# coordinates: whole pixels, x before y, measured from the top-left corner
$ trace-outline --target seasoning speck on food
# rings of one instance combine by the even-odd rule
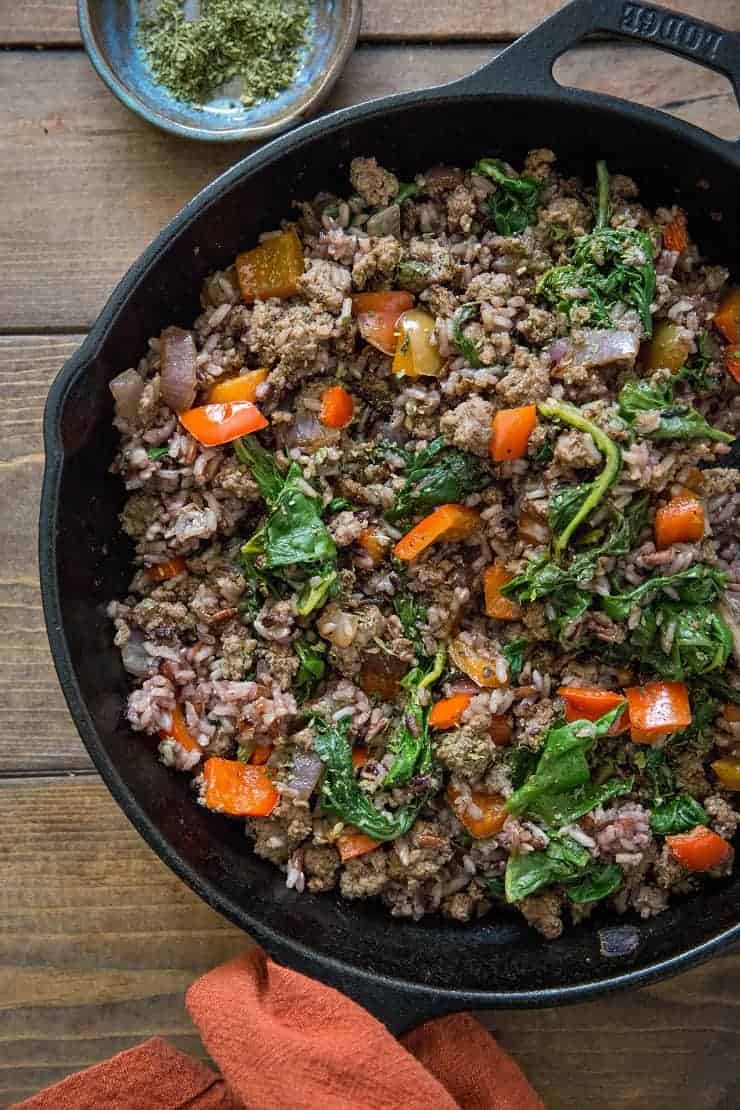
[[[299,68],[301,51],[306,42],[310,17],[310,0],[202,0],[198,3],[175,0],[160,0],[154,12],[140,16],[138,39],[154,76],[177,98],[197,105],[204,103],[232,79],[239,79],[242,87],[240,99],[246,106],[275,97],[292,83]]]

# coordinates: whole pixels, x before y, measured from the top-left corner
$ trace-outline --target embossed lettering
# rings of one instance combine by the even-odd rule
[[[645,39],[658,39],[666,43],[680,47],[691,53],[701,55],[710,59],[714,58],[722,40],[722,35],[700,25],[669,13],[661,13],[650,7],[633,3],[625,3],[622,7],[619,29]]]

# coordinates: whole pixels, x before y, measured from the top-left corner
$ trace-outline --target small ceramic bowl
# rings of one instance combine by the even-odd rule
[[[236,96],[215,96],[203,107],[195,107],[175,98],[155,80],[136,41],[137,12],[142,6],[137,0],[78,0],[78,16],[82,38],[88,54],[99,75],[121,102],[149,122],[179,136],[210,141],[238,141],[267,139],[298,124],[314,112],[333,86],[354,46],[358,35],[362,8],[361,0],[313,0],[310,33],[299,70],[293,84],[273,99],[246,108]]]

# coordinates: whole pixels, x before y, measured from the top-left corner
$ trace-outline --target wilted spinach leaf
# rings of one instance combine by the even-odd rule
[[[635,588],[624,593],[605,596],[602,600],[602,607],[612,619],[622,621],[626,620],[634,607],[648,605],[667,590],[672,600],[677,600],[684,604],[709,604],[717,599],[726,585],[728,579],[725,573],[703,564],[696,564],[673,575],[666,576],[654,575]]]
[[[429,708],[421,706],[419,699],[420,691],[429,688],[440,678],[444,668],[446,654],[444,649],[439,649],[431,666],[426,671],[421,667],[414,668],[402,683],[410,692],[410,697],[406,705],[400,722],[389,740],[388,749],[393,755],[393,761],[383,781],[383,786],[387,788],[403,785],[416,775],[427,775],[432,767],[432,751],[428,725]]]
[[[670,680],[678,681],[723,669],[731,653],[733,644],[732,633],[718,612],[708,605],[689,605],[671,601],[657,601],[643,611],[640,622],[630,635],[630,646],[639,658],[643,669]]]
[[[419,659],[424,656],[424,646],[419,627],[427,621],[427,611],[424,605],[413,595],[409,593],[397,593],[393,600],[394,610],[400,621],[406,638],[410,640],[413,644]]]
[[[405,484],[396,496],[393,506],[386,514],[387,519],[394,524],[411,521],[415,517],[424,515],[440,505],[448,503],[459,503],[472,493],[480,490],[490,483],[490,477],[479,459],[470,454],[448,447],[440,436],[427,447],[413,456],[408,465]]]
[[[495,181],[497,188],[487,199],[487,205],[499,235],[508,236],[520,234],[528,227],[536,222],[542,188],[542,184],[533,178],[524,175],[517,177],[508,174],[503,162],[497,159],[482,159],[474,167],[474,172]]]
[[[618,302],[638,310],[646,336],[652,335],[651,305],[655,295],[656,279],[651,238],[644,232],[630,227],[613,228],[609,226],[609,178],[605,161],[597,162],[598,191],[598,211],[596,225],[593,231],[576,239],[570,263],[549,269],[538,282],[537,292],[559,311],[569,315],[574,308],[586,305],[590,308],[589,324],[597,328],[613,328],[612,311]],[[583,290],[588,296],[584,301]]]
[[[419,191],[419,186],[414,182],[401,182],[399,185],[399,191],[393,199],[393,203],[400,205],[406,200],[411,198],[417,195]]]
[[[603,900],[621,887],[624,877],[621,869],[617,864],[593,863],[585,873],[583,877],[567,883],[566,892],[569,899],[576,904],[583,904]]]
[[[556,724],[548,730],[536,769],[508,800],[506,806],[509,813],[516,815],[527,812],[542,816],[545,812],[563,824],[575,819],[575,812],[579,816],[589,811],[581,807],[591,796],[586,792],[578,793],[578,789],[591,784],[590,770],[586,757],[596,737],[605,735],[624,709],[624,705],[619,705],[595,722],[577,722]],[[599,790],[609,789],[614,793],[623,791],[610,784],[604,784]],[[568,806],[569,794],[573,802]]]
[[[299,590],[297,605],[300,615],[308,615],[324,603],[336,581],[336,546],[321,516],[321,499],[307,495],[301,468],[294,462],[284,476],[278,468],[272,455],[251,436],[234,442],[236,456],[250,471],[268,505],[269,512],[263,525],[241,548],[242,563],[247,577],[260,581],[264,588],[273,592],[278,579]],[[320,579],[312,585],[311,578]]]
[[[455,313],[452,322],[452,341],[459,352],[465,359],[466,363],[472,368],[476,369],[482,366],[476,345],[463,333],[463,326],[477,315],[480,306],[478,302],[470,302],[462,305]]]
[[[709,816],[697,800],[687,794],[681,794],[671,799],[663,802],[652,810],[650,821],[650,828],[655,834],[665,836],[689,831],[699,825],[707,825]]]
[[[502,645],[501,652],[507,663],[509,679],[510,684],[515,683],[518,679],[524,664],[526,652],[529,641],[525,638],[516,638]]]
[[[409,831],[428,797],[428,793],[419,796],[409,803],[391,812],[377,809],[368,795],[362,791],[355,777],[350,745],[347,739],[349,720],[328,723],[318,716],[311,720],[314,730],[314,749],[325,766],[321,788],[320,803],[323,811],[338,818],[379,841],[393,840]]]
[[[156,461],[166,457],[169,453],[169,447],[166,445],[163,446],[147,448],[147,455],[151,460]]]
[[[569,836],[559,837],[553,835],[546,849],[542,851],[514,854],[508,857],[505,878],[505,891],[507,903],[519,902],[544,887],[580,878],[591,863],[591,854]]]
[[[640,430],[640,434],[656,441],[672,439],[683,440],[702,438],[723,442],[733,442],[733,436],[710,425],[699,411],[692,406],[673,402],[674,391],[672,381],[651,381],[643,379],[635,382],[627,382],[620,391],[618,402],[620,415],[632,427],[641,413],[658,413],[659,421],[655,427]]]
[[[324,676],[326,669],[326,662],[324,658],[326,646],[323,642],[311,643],[306,640],[296,640],[292,645],[300,661],[300,666],[294,680],[294,684],[296,691],[303,700],[308,700],[313,694]]]

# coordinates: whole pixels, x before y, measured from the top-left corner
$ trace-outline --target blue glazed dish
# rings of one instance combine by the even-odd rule
[[[308,40],[295,81],[277,97],[248,107],[239,102],[238,96],[216,95],[205,105],[196,107],[176,98],[155,79],[137,42],[137,17],[142,5],[138,0],[78,0],[78,19],[83,42],[89,57],[99,76],[121,102],[148,122],[181,137],[217,142],[262,140],[283,132],[312,115],[332,87],[354,47],[359,30],[362,6],[361,0],[313,0]]]

